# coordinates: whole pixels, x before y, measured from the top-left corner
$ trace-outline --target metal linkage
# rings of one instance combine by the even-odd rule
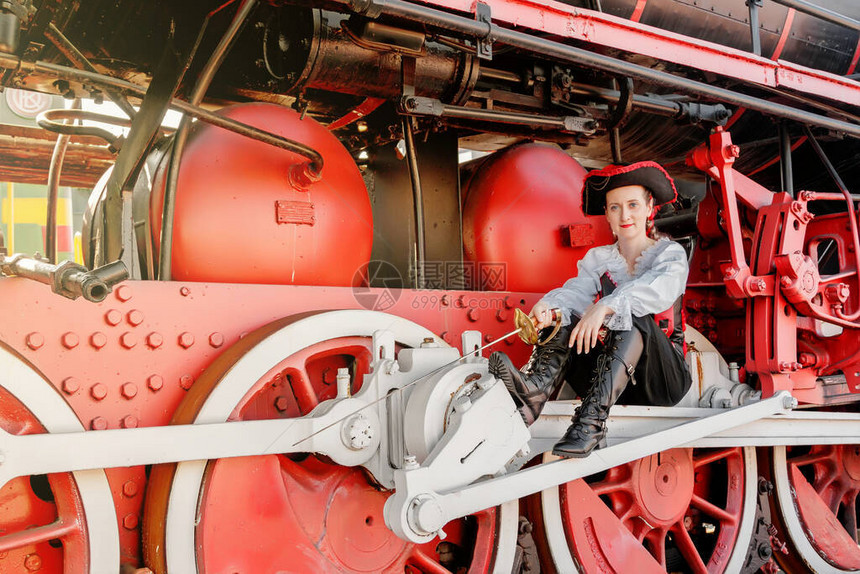
[[[90,271],[72,261],[64,261],[57,266],[22,254],[16,254],[9,257],[0,257],[0,271],[7,276],[16,276],[28,278],[51,286],[53,292],[73,300],[81,296],[92,302],[102,302],[116,284],[128,278],[128,271],[122,262],[116,261]]]

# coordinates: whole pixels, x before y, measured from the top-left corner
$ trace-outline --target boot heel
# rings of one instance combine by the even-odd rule
[[[598,449],[603,449],[607,448],[607,440],[605,436],[598,442],[598,443],[596,447]]]

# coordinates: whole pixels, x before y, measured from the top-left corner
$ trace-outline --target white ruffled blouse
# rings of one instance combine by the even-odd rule
[[[632,275],[628,271],[627,262],[620,253],[617,243],[590,249],[578,263],[578,275],[566,281],[563,286],[547,293],[541,300],[551,307],[561,309],[564,324],[569,324],[571,311],[581,316],[594,301],[600,288],[600,277],[607,271],[617,286],[613,293],[600,300],[615,312],[603,321],[609,329],[623,331],[632,329],[632,316],[643,316],[662,312],[670,308],[684,291],[688,274],[688,264],[685,250],[677,243],[666,238],[661,238],[640,254],[636,261]]]

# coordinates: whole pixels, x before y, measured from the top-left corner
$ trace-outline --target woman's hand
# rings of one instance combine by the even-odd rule
[[[576,345],[576,350],[577,354],[587,353],[597,345],[599,331],[603,326],[604,319],[613,312],[611,308],[598,302],[592,305],[588,308],[572,331],[569,342],[569,347]]]
[[[538,301],[531,310],[529,316],[534,319],[535,326],[538,331],[551,325],[552,323],[552,308],[542,301]]]

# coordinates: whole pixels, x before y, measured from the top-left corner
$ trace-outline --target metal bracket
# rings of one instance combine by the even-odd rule
[[[483,23],[487,25],[487,31],[485,35],[476,37],[476,41],[477,55],[479,59],[492,60],[492,46],[493,40],[492,33],[493,27],[492,22],[491,9],[488,4],[477,2],[475,15],[476,21]]]

